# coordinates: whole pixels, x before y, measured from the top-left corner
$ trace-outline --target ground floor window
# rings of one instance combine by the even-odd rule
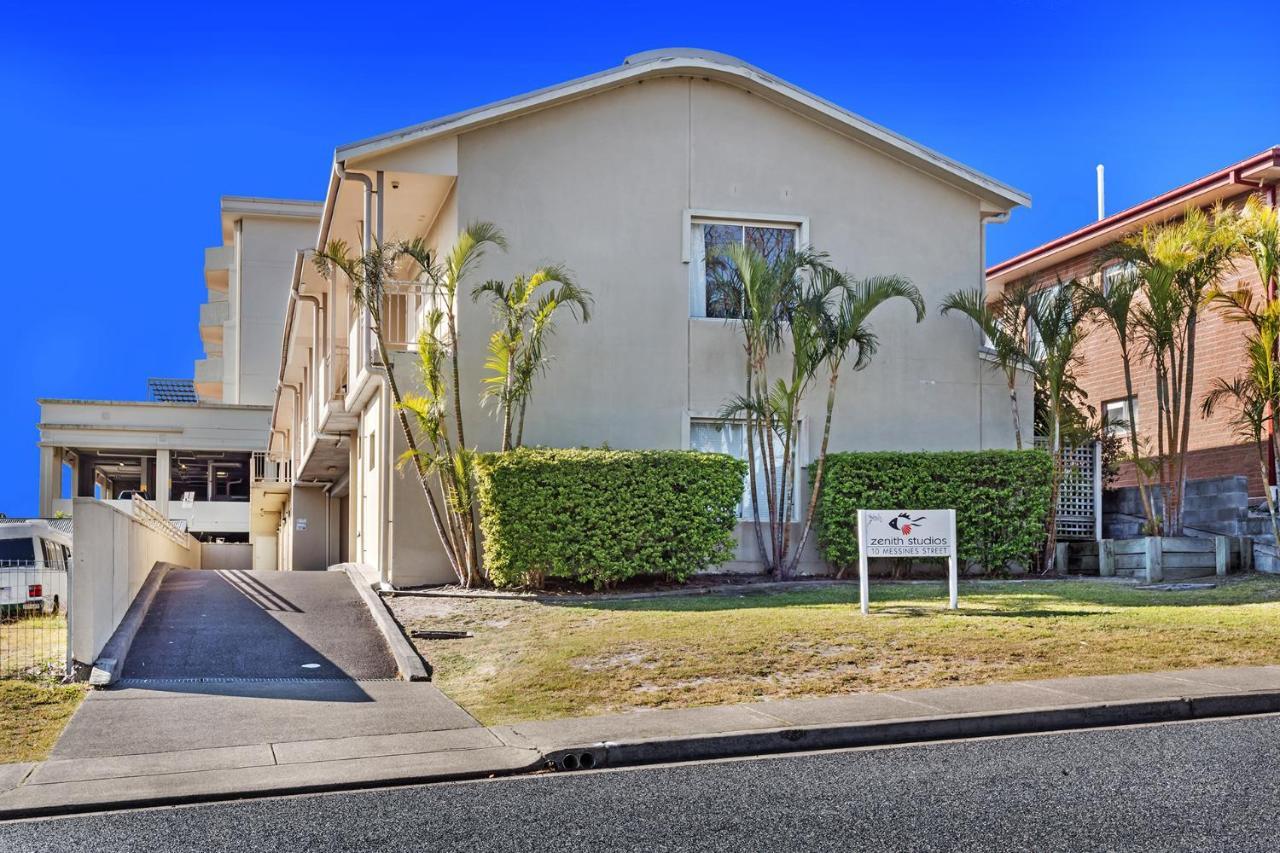
[[[690,425],[690,448],[698,451],[723,453],[742,460],[747,460],[746,424],[742,421],[724,421],[712,419],[693,419]],[[768,502],[762,455],[759,451],[758,432],[755,441],[757,458],[755,462],[758,505],[762,522],[766,519]],[[743,491],[737,510],[739,518],[747,519],[752,516],[750,474],[744,478]],[[778,462],[776,467],[780,468],[783,451],[782,442],[778,436],[771,435],[774,457]],[[774,476],[780,479],[780,470]]]
[[[1135,394],[1132,398],[1124,398],[1103,402],[1103,418],[1104,426],[1109,434],[1127,434],[1130,422],[1129,403],[1132,402],[1132,421],[1135,428],[1140,425],[1138,398]]]

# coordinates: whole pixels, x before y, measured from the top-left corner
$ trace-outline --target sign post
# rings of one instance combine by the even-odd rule
[[[954,510],[895,510],[858,510],[857,521],[859,553],[860,609],[863,616],[869,613],[869,558],[936,557],[948,557],[949,609],[958,609],[958,561],[956,547],[956,519]]]

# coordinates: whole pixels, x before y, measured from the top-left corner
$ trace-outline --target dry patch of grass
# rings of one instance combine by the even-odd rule
[[[529,601],[395,597],[390,604],[406,628],[467,629],[476,635],[468,640],[414,641],[434,667],[437,684],[485,724],[629,711],[1042,678],[1280,662],[1280,578],[1253,575],[1201,591],[1147,591],[1112,582],[1067,581],[977,582],[961,584],[961,611],[946,612],[943,584],[885,584],[872,587],[872,616],[864,619],[856,613],[857,586],[825,587],[782,593],[745,592],[635,601]]]
[[[82,685],[65,685],[19,680],[0,680],[0,763],[8,763],[43,760],[47,757],[66,724],[84,697],[86,690]]]
[[[52,673],[61,674],[65,665],[67,633],[66,614],[26,616],[0,622],[0,679],[16,675],[25,676],[40,676]]]

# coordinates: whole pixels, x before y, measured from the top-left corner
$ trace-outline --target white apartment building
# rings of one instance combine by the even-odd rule
[[[859,276],[894,273],[911,277],[929,303],[929,317],[918,326],[906,307],[888,306],[874,318],[882,347],[870,369],[845,378],[831,437],[831,450],[1012,448],[1006,392],[980,356],[980,340],[969,325],[938,317],[936,307],[947,293],[983,285],[985,226],[1030,201],[1026,195],[735,58],[709,52],[666,50],[640,54],[598,74],[337,148],[313,247],[340,238],[353,248],[420,235],[445,252],[466,222],[488,220],[505,231],[510,250],[489,252],[475,279],[510,278],[548,261],[566,262],[595,297],[591,324],[563,326],[552,344],[554,364],[538,385],[525,433],[530,445],[636,448],[703,448],[722,404],[742,389],[742,357],[737,320],[707,316],[705,249],[716,240],[762,236],[825,250],[834,264]],[[385,306],[394,351],[389,366],[378,362],[363,313],[354,309],[342,274],[325,279],[300,255],[293,266],[270,420],[270,455],[294,471],[294,483],[252,492],[253,506],[280,517],[279,565],[308,570],[347,560],[376,565],[385,583],[403,587],[452,580],[417,483],[394,470],[402,445],[385,378],[389,367],[403,388],[413,386],[416,330],[426,304],[421,292],[405,285]],[[498,445],[498,426],[481,405],[480,392],[491,313],[466,293],[459,296],[462,384],[468,444],[489,451]],[[822,402],[816,395],[803,419],[802,465],[816,455]],[[737,568],[750,571],[756,555],[742,523]],[[801,568],[822,569],[811,553]]]
[[[199,327],[206,357],[196,363],[194,380],[153,380],[149,402],[40,399],[40,516],[70,515],[74,497],[99,497],[127,510],[136,493],[202,540],[245,544],[241,564],[275,568],[277,518],[264,513],[251,518],[250,494],[255,485],[287,479],[287,470],[265,458],[289,279],[297,249],[313,243],[322,207],[314,202],[236,197],[221,199],[222,245],[206,250],[205,277],[209,300],[200,308]],[[249,545],[260,536],[265,537],[257,549]]]

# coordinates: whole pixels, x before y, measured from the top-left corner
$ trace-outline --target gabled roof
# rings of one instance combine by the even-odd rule
[[[1188,207],[1205,207],[1264,185],[1280,182],[1280,146],[1276,146],[1162,194],[1085,226],[988,268],[987,277],[988,284],[999,285],[1028,276],[1085,254],[1093,252],[1150,224],[1167,221],[1178,216]]]
[[[620,66],[546,88],[338,147],[334,158],[348,167],[356,166],[358,160],[431,139],[452,135],[642,80],[663,77],[698,77],[732,84],[758,94],[786,108],[908,164],[980,198],[1000,210],[1031,204],[1028,195],[731,56],[704,50],[673,48],[643,52],[627,57]]]

